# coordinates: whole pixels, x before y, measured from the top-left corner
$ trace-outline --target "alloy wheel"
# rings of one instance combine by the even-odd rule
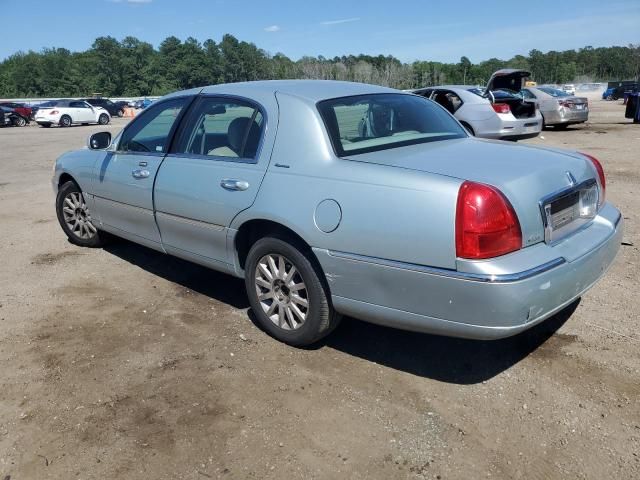
[[[278,254],[269,254],[262,257],[257,264],[254,277],[254,282],[258,299],[264,312],[275,325],[285,330],[295,330],[301,327],[305,322],[309,313],[309,304],[307,288],[299,271],[291,261],[282,255]]]
[[[81,192],[71,192],[64,198],[62,210],[65,224],[73,234],[82,239],[88,240],[93,238],[97,233],[97,229],[93,226],[90,213],[85,202]]]

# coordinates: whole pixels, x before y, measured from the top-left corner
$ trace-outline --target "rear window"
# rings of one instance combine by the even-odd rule
[[[431,101],[418,96],[391,93],[363,95],[326,100],[317,104],[337,156],[353,155],[423,143],[458,138],[462,138],[467,136],[462,128],[448,113]]]

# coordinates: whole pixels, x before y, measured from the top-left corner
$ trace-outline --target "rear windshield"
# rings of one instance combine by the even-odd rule
[[[446,111],[431,101],[419,96],[392,93],[390,94],[374,94],[345,97],[318,102],[318,107],[337,155],[342,156],[352,155],[422,143],[467,137],[465,131]]]
[[[570,96],[572,95],[568,93],[561,90],[548,87],[538,87],[538,91],[539,90],[545,93],[554,97],[565,97]]]

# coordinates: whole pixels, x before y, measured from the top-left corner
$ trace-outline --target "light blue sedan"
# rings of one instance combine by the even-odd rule
[[[622,240],[622,216],[605,198],[605,176],[599,161],[586,154],[472,138],[446,110],[429,99],[387,88],[353,83],[322,81],[268,81],[213,86],[174,93],[154,102],[112,139],[107,132],[92,135],[88,149],[63,154],[56,162],[53,180],[58,220],[71,243],[96,248],[111,234],[245,279],[248,298],[259,323],[273,336],[291,345],[308,345],[331,333],[343,314],[402,329],[478,339],[495,339],[520,333],[564,308],[589,289],[613,262]]]

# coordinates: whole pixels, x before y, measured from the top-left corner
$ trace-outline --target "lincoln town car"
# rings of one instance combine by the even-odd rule
[[[344,82],[300,80],[252,82],[204,87],[170,94],[145,109],[113,138],[107,131],[94,134],[88,139],[88,148],[63,154],[55,163],[53,179],[58,221],[72,244],[96,248],[116,236],[244,279],[249,302],[261,327],[272,336],[296,347],[311,344],[332,332],[343,315],[400,329],[476,339],[495,339],[520,333],[564,309],[593,286],[613,262],[621,242],[623,220],[619,211],[606,200],[606,178],[600,161],[587,153],[474,138],[442,105],[421,96],[384,87]]]

